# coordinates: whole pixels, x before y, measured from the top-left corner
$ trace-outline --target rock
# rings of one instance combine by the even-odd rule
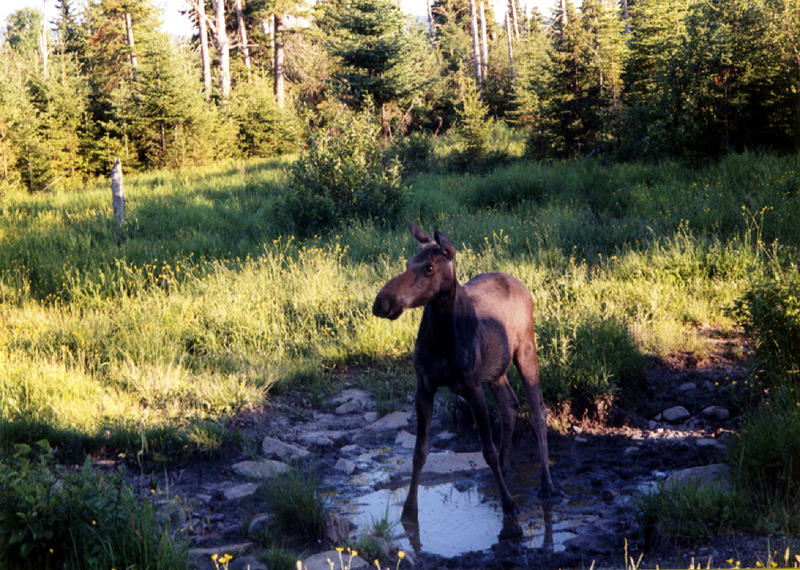
[[[244,483],[229,487],[223,491],[224,498],[227,500],[239,500],[254,495],[259,485],[255,483]]]
[[[365,390],[357,388],[345,389],[340,393],[329,400],[335,404],[341,404],[352,401],[360,403],[363,408],[370,408],[373,400],[371,394]]]
[[[336,430],[316,430],[300,434],[300,439],[307,445],[324,447],[334,445],[339,445],[345,442],[348,438],[347,432]]]
[[[348,444],[350,445],[343,446],[340,450],[340,452],[345,453],[351,453],[358,450],[360,448],[355,444]]]
[[[325,529],[325,536],[329,543],[334,544],[342,544],[347,541],[348,537],[354,526],[352,522],[349,518],[339,515],[333,513],[329,513],[326,520]]]
[[[248,535],[252,538],[256,538],[263,533],[272,521],[273,517],[272,513],[259,513],[252,517],[248,525]]]
[[[343,562],[343,568],[348,568],[355,570],[362,568],[366,569],[370,566],[365,560],[357,556],[352,557],[346,552],[338,552],[333,550],[316,554],[302,561],[304,570],[331,570],[328,560],[332,561],[335,569],[339,569],[341,565],[340,562],[340,555]]]
[[[394,442],[396,446],[405,448],[409,448],[414,449],[416,441],[416,437],[412,434],[402,429],[397,435]]]
[[[235,558],[229,563],[228,570],[268,570],[267,566],[253,556],[242,556],[244,557]]]
[[[388,414],[368,425],[366,429],[377,431],[381,430],[396,429],[404,427],[408,424],[411,416],[411,412],[400,411],[396,411]]]
[[[232,469],[240,476],[251,479],[263,479],[270,478],[288,471],[288,466],[283,462],[267,459],[252,461],[243,461],[232,465]]]
[[[728,465],[719,463],[709,465],[690,468],[676,471],[669,475],[664,483],[665,490],[679,484],[690,484],[719,486],[723,490],[730,488],[730,475]]]
[[[481,452],[453,453],[439,452],[441,453],[430,453],[423,468],[423,473],[448,474],[463,471],[472,471],[489,468]],[[399,473],[410,473],[412,469],[412,462],[409,458],[399,469]]]
[[[351,400],[340,405],[334,409],[334,413],[338,415],[346,415],[359,412],[362,410],[362,405],[359,401]]]
[[[251,542],[245,542],[241,543],[235,543],[223,545],[217,547],[203,548],[191,548],[187,551],[190,557],[197,558],[207,557],[209,558],[215,554],[222,556],[225,554],[230,554],[234,556],[241,555],[252,547],[253,543]]]
[[[696,383],[692,382],[686,382],[678,386],[678,391],[682,392],[686,392],[695,390],[697,387]]]
[[[705,380],[702,385],[702,388],[707,391],[714,391],[715,387],[713,383],[708,380]]]
[[[273,457],[286,460],[294,460],[306,457],[310,455],[310,451],[302,447],[286,443],[280,440],[266,436],[262,441],[262,453],[268,457]]]
[[[456,434],[448,431],[443,431],[436,435],[435,438],[440,441],[448,441],[456,437]]]
[[[629,457],[638,453],[640,449],[636,446],[629,446],[624,449],[623,454],[624,455],[628,457]]]
[[[378,417],[378,416],[377,412],[366,412],[364,415],[364,421],[368,423],[371,423],[375,421]]]
[[[719,420],[726,420],[730,417],[730,413],[728,409],[717,405],[713,405],[705,408],[702,412],[704,416],[718,419]]]
[[[663,411],[662,414],[664,420],[671,422],[676,422],[688,418],[691,414],[685,407],[681,406],[675,406]]]
[[[720,442],[713,438],[698,438],[695,443],[698,448],[708,448],[721,450],[725,450],[726,446]]]
[[[356,468],[356,464],[352,461],[344,458],[340,458],[334,466],[334,470],[335,469],[348,475],[352,474]]]

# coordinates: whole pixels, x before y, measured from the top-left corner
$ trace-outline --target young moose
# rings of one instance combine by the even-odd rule
[[[417,434],[409,492],[403,508],[402,519],[416,521],[418,512],[417,493],[421,471],[426,459],[434,395],[439,386],[446,386],[469,403],[478,427],[484,458],[494,474],[501,494],[504,513],[514,518],[517,510],[502,474],[509,467],[511,442],[519,403],[506,375],[513,359],[523,380],[531,411],[531,422],[537,437],[542,469],[540,495],[549,496],[555,491],[549,469],[546,427],[546,412],[539,384],[539,371],[534,332],[532,295],[518,279],[506,273],[490,273],[478,275],[462,286],[458,282],[455,270],[455,247],[441,232],[435,230],[433,239],[413,223],[408,222],[409,230],[422,248],[407,264],[407,270],[386,283],[377,295],[373,307],[373,315],[394,320],[406,309],[425,306],[414,351],[414,365],[417,378],[416,392]],[[502,430],[499,456],[492,440],[489,416],[482,386],[483,382],[489,384],[501,414]]]

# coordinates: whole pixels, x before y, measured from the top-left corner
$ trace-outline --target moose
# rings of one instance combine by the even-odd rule
[[[424,307],[413,356],[416,379],[415,403],[417,416],[417,432],[409,491],[401,513],[403,522],[418,521],[418,489],[421,471],[427,456],[434,395],[439,387],[446,386],[468,402],[478,429],[483,455],[496,480],[501,496],[504,515],[509,518],[517,518],[517,508],[504,479],[503,472],[509,469],[511,444],[519,402],[506,375],[513,360],[522,378],[531,411],[531,423],[536,435],[541,463],[541,497],[550,497],[555,491],[550,472],[546,426],[546,411],[541,391],[534,328],[532,295],[521,281],[506,273],[487,273],[476,276],[463,285],[458,282],[455,266],[456,249],[443,233],[435,229],[433,238],[409,220],[408,228],[422,249],[407,262],[406,271],[388,281],[377,294],[372,311],[375,316],[395,320],[405,309]],[[483,383],[488,383],[501,415],[501,438],[499,455],[493,441],[489,415],[483,388]]]

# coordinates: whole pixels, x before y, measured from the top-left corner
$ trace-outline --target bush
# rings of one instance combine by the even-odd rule
[[[766,401],[756,410],[749,414],[741,433],[733,448],[733,474],[738,486],[746,489],[761,512],[762,530],[769,532],[779,529],[793,533],[800,531],[800,518],[796,506],[800,500],[800,415],[797,398],[790,397],[790,393],[785,393],[773,401]]]
[[[569,325],[559,322],[545,321],[539,325],[537,332],[539,340],[539,354],[542,365],[542,384],[544,396],[548,404],[568,402],[577,418],[585,415],[602,417],[608,410],[608,404],[624,392],[625,387],[632,385],[643,377],[643,360],[635,341],[625,326],[613,321],[589,320]]]
[[[473,79],[467,75],[462,75],[459,82],[460,94],[460,105],[458,111],[458,129],[464,136],[466,143],[466,156],[474,158],[480,158],[486,153],[491,135],[491,121],[488,117],[489,109],[482,99],[479,91]]]
[[[52,452],[46,442],[39,442],[43,452],[36,459],[30,446],[20,445],[14,457],[0,462],[0,566],[19,569],[152,568],[166,569],[189,568],[185,545],[171,534],[167,525],[160,523],[151,505],[136,495],[120,473],[109,475],[95,474],[88,461],[76,472],[53,463]]]
[[[369,112],[356,113],[340,108],[326,128],[315,129],[307,149],[291,167],[289,181],[291,192],[285,203],[287,218],[293,220],[296,234],[307,236],[339,226],[345,221],[377,219],[386,222],[394,222],[401,212],[405,190],[400,178],[400,163],[397,159],[385,161],[383,151],[377,139],[377,127]]]
[[[300,545],[322,540],[325,532],[327,511],[324,499],[320,490],[316,470],[307,468],[301,469],[296,467],[260,486],[260,495],[265,501],[274,518],[271,525],[272,534],[283,539],[295,539]]]
[[[800,389],[800,274],[795,272],[791,274],[783,274],[771,280],[757,284],[735,303],[731,312],[750,338],[753,346],[756,368],[752,376],[757,391],[770,390],[793,390]]]
[[[643,532],[647,548],[672,544],[684,544],[703,541],[751,523],[750,516],[752,512],[748,497],[739,493],[727,490],[717,485],[701,484],[691,482],[660,489],[657,493],[642,495],[636,506],[636,519]]]

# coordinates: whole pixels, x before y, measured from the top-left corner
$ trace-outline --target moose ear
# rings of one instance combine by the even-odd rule
[[[412,222],[407,219],[407,226],[412,235],[417,242],[422,246],[424,246],[432,242],[431,237],[424,231]]]
[[[441,248],[446,257],[450,260],[453,260],[456,254],[456,250],[454,246],[448,239],[444,234],[437,229],[435,229],[434,234],[434,238],[437,243]]]

